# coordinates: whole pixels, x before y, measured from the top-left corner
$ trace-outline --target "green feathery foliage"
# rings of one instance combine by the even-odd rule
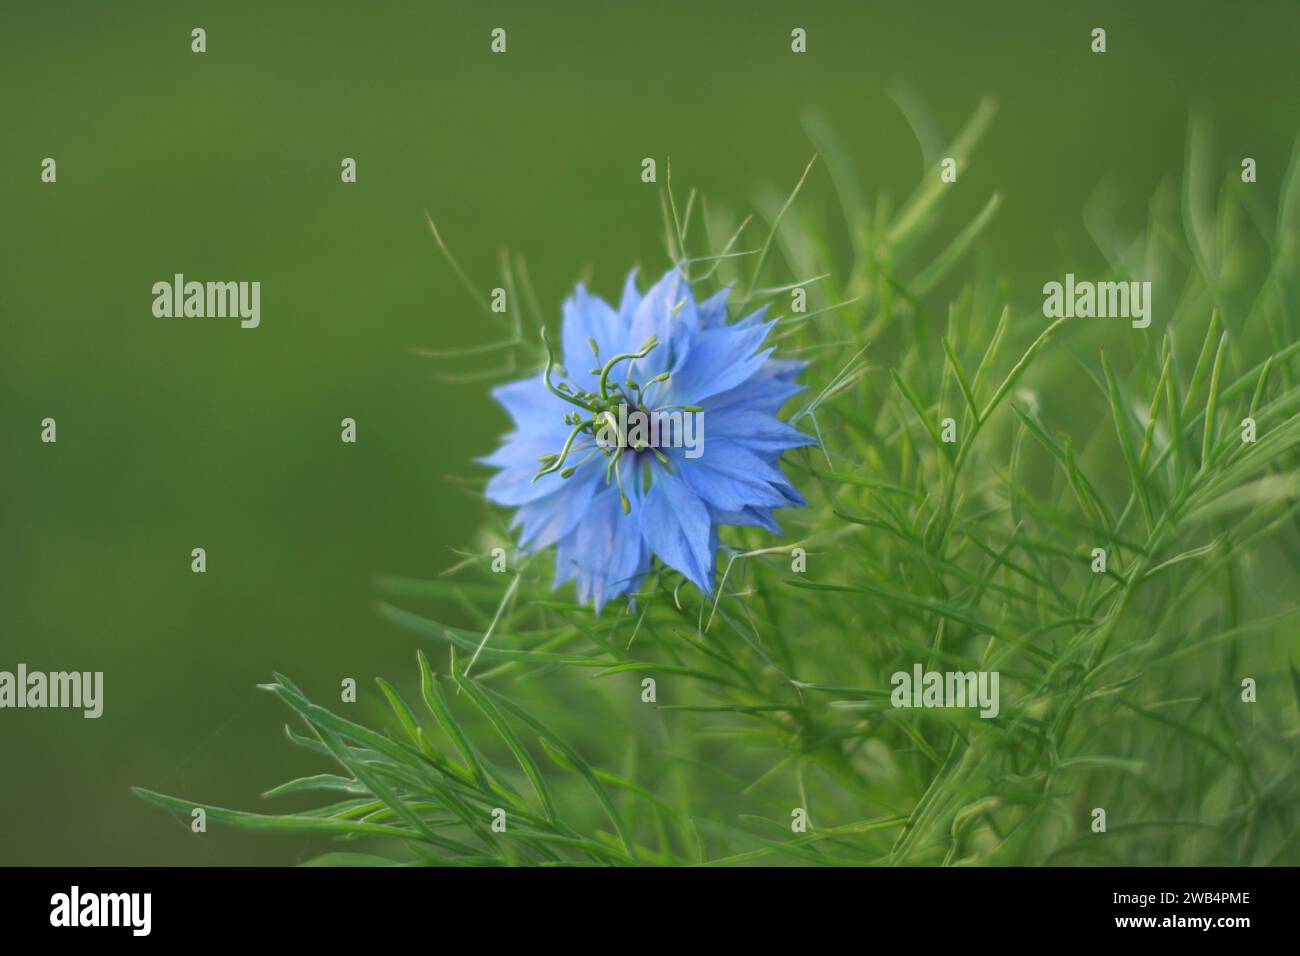
[[[1112,280],[1156,280],[1163,306],[1148,330],[1107,319],[1044,320],[1038,299],[1016,305],[1004,286],[977,269],[942,313],[931,309],[998,209],[995,195],[973,220],[936,241],[949,188],[938,175],[939,154],[965,165],[995,111],[987,101],[945,151],[927,156],[923,183],[901,207],[868,202],[844,150],[824,123],[807,123],[817,156],[798,184],[828,169],[845,221],[830,228],[793,193],[757,203],[764,229],[666,189],[664,207],[668,258],[686,264],[701,294],[731,283],[734,309],[770,300],[779,315],[796,286],[807,290],[808,311],[783,316],[774,333],[780,355],[810,359],[809,389],[787,416],[822,442],[784,459],[811,508],[781,512],[786,539],[755,529],[728,529],[717,595],[705,598],[671,572],[654,572],[631,607],[615,601],[600,618],[550,589],[550,556],[512,556],[507,575],[490,572],[491,548],[510,546],[500,514],[461,564],[436,580],[380,579],[382,617],[424,642],[407,695],[380,680],[393,719],[371,730],[314,703],[284,676],[268,686],[308,727],[289,741],[335,763],[335,771],[290,781],[267,796],[312,792],[333,801],[315,810],[274,815],[238,812],[141,790],[141,795],[185,816],[202,806],[210,820],[251,830],[332,836],[358,852],[327,853],[318,863],[511,864],[1300,864],[1300,778],[1296,773],[1300,676],[1294,668],[1300,528],[1297,306],[1300,302],[1300,147],[1273,211],[1231,176],[1219,180],[1204,125],[1192,123],[1183,185],[1157,191],[1146,231],[1125,237],[1112,223],[1104,190],[1084,215]],[[1000,672],[1001,713],[891,707],[891,673],[924,669]],[[492,375],[532,366],[543,312],[518,260],[502,257],[503,285],[531,316],[511,315],[505,340],[476,351],[510,356]],[[1092,832],[1094,807],[1106,810],[1107,832]],[[1240,422],[1257,421],[1257,441],[1243,442]],[[807,811],[807,831],[792,832],[794,809]],[[1255,681],[1258,702],[1243,702],[1243,679]],[[794,570],[792,549],[803,548],[807,570]],[[942,420],[951,418],[957,440],[944,442]]]

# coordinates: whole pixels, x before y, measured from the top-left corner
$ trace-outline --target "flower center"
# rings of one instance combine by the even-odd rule
[[[638,351],[618,354],[590,372],[597,377],[597,389],[590,391],[577,389],[564,382],[552,383],[552,375],[557,368],[549,339],[543,328],[542,338],[548,356],[542,381],[550,392],[579,409],[565,415],[565,423],[572,428],[559,453],[542,456],[540,469],[533,481],[558,470],[562,479],[570,478],[579,467],[598,455],[606,457],[606,483],[616,480],[624,513],[630,512],[630,502],[624,490],[620,465],[625,455],[632,454],[634,464],[641,451],[650,451],[661,464],[667,466],[670,460],[658,449],[664,442],[659,425],[664,411],[699,413],[699,406],[672,405],[653,406],[645,395],[649,389],[668,380],[671,374],[665,372],[641,385],[632,378],[635,361],[645,357],[660,343],[653,334]],[[611,380],[613,370],[623,362],[628,362],[628,370],[622,381]],[[573,452],[590,449],[589,454],[575,464],[566,465]],[[588,339],[597,363],[601,362],[600,350],[594,339]],[[593,440],[579,449],[576,444],[585,436]]]

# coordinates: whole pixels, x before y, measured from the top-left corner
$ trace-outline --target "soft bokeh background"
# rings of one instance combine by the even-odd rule
[[[202,837],[129,794],[131,784],[249,809],[268,785],[320,766],[277,734],[284,710],[254,686],[278,669],[327,702],[348,675],[362,687],[356,717],[379,716],[375,674],[407,682],[414,673],[412,640],[374,618],[374,574],[432,575],[452,563],[484,512],[460,483],[505,424],[482,385],[446,385],[412,348],[481,344],[493,336],[438,254],[422,217],[426,207],[479,285],[491,287],[501,246],[524,253],[548,314],[587,267],[597,290],[611,296],[631,263],[663,268],[657,193],[638,180],[641,157],[672,158],[675,182],[739,206],[763,188],[791,186],[812,152],[799,123],[806,109],[820,109],[852,150],[870,191],[904,195],[919,174],[920,150],[888,90],[904,84],[951,134],[985,92],[1000,99],[999,118],[959,182],[968,216],[996,189],[1006,200],[978,253],[1008,278],[1012,297],[1031,302],[1062,267],[1099,263],[1080,222],[1084,202],[1100,181],[1113,180],[1140,223],[1152,188],[1181,167],[1189,111],[1210,116],[1226,156],[1253,156],[1274,194],[1300,119],[1300,9],[1293,3],[923,3],[627,2],[87,4],[7,1],[0,13],[0,563],[0,669],[105,671],[105,716],[94,722],[68,711],[0,711],[0,864],[288,863],[320,845],[213,830]],[[262,324],[153,318],[150,285],[179,271],[194,279],[262,281]],[[508,29],[509,53],[491,56],[487,35],[496,25]],[[1109,53],[1088,52],[1091,27],[1108,28]],[[359,421],[359,444],[340,444],[339,419]],[[791,27],[808,30],[809,54],[789,53]],[[358,159],[359,183],[339,183],[341,157]],[[58,445],[39,443],[40,420],[58,419]],[[58,184],[39,183],[40,161],[58,160]],[[191,548],[207,549],[208,574],[190,573]],[[207,29],[208,53],[190,53],[192,27]],[[822,171],[810,183],[811,202],[830,196]]]

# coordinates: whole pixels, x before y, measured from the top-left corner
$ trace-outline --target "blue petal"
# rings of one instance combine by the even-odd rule
[[[650,556],[641,535],[637,513],[624,514],[616,490],[611,488],[608,493],[597,494],[576,532],[576,556],[580,586],[578,591],[583,602],[590,595],[598,615],[608,600],[636,587],[649,568]]]
[[[732,327],[720,327],[701,332],[694,337],[689,352],[673,370],[669,383],[671,401],[682,404],[697,404],[704,399],[736,387],[762,369],[772,349],[757,351],[771,326],[767,322],[742,331]]]
[[[721,408],[705,414],[708,438],[706,444],[720,438],[732,440],[754,451],[771,452],[817,444],[817,439],[767,414],[755,411],[743,406]]]
[[[572,406],[546,389],[541,374],[531,378],[517,381],[493,388],[491,394],[508,412],[519,430],[524,432],[559,431],[567,433],[562,419]]]
[[[697,305],[697,311],[700,329],[704,329],[725,324],[727,317],[727,311],[726,307],[731,287],[727,287]]]
[[[801,360],[770,359],[762,372],[784,381],[791,381],[811,363]]]
[[[584,468],[568,479],[548,476],[561,482],[560,487],[544,497],[532,501],[520,507],[512,521],[512,526],[523,526],[518,545],[529,552],[543,549],[559,541],[579,525],[599,488],[603,487],[603,477],[598,468]],[[538,484],[548,480],[544,477]]]
[[[642,297],[636,285],[637,269],[632,269],[625,280],[623,292],[619,308],[619,315],[622,327],[630,329],[634,315],[642,300]]]
[[[515,507],[545,498],[560,490],[563,479],[554,473],[535,479],[539,469],[534,465],[506,469],[493,476],[486,484],[485,493],[487,498],[497,504]]]
[[[594,390],[598,378],[589,371],[625,350],[626,325],[614,309],[598,297],[590,294],[582,286],[578,286],[573,295],[563,304],[562,348],[563,362],[571,381],[583,390]],[[600,352],[600,362],[592,352],[589,340],[595,340]]]
[[[704,445],[704,453],[700,458],[688,463],[722,476],[750,494],[749,503],[768,506],[779,506],[786,501],[785,495],[777,489],[786,484],[785,476],[770,453],[758,453],[735,441],[715,438]]]
[[[727,511],[710,506],[709,510],[712,519],[716,524],[730,526],[758,526],[777,534],[781,534],[782,530],[771,515],[771,509],[756,507],[747,507],[739,511]]]
[[[635,311],[629,337],[630,351],[638,350],[653,334],[660,344],[646,356],[635,363],[637,379],[643,382],[668,370],[684,359],[699,328],[693,295],[681,272],[674,268],[667,273],[646,294]]]
[[[738,511],[750,505],[773,507],[785,504],[787,498],[777,490],[769,479],[753,475],[742,468],[725,465],[721,468],[713,468],[708,460],[702,459],[686,463],[679,473],[693,491],[711,507]]]
[[[715,553],[709,548],[712,531],[707,508],[698,496],[679,478],[664,471],[656,473],[653,486],[640,505],[642,511],[640,523],[643,536],[650,549],[671,568],[683,574],[705,594],[710,594]]]
[[[501,445],[489,455],[476,459],[477,463],[504,468],[536,465],[534,472],[541,466],[538,460],[542,455],[559,453],[572,426],[565,426],[562,420],[558,420],[560,426],[543,431],[515,431],[503,436]],[[583,436],[575,442],[573,452],[577,452],[592,441]]]
[[[755,375],[739,385],[726,391],[698,402],[708,412],[715,412],[723,408],[744,406],[749,410],[775,415],[788,399],[805,390],[805,386],[778,379]]]
[[[787,482],[783,482],[774,486],[785,498],[788,505],[799,507],[806,507],[808,503],[804,497],[792,485]]]

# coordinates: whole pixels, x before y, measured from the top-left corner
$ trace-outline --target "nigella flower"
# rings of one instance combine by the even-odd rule
[[[793,381],[805,363],[774,359],[764,341],[775,320],[765,321],[763,308],[733,323],[727,323],[727,289],[697,304],[685,275],[674,267],[642,297],[631,273],[617,310],[579,286],[563,307],[562,368],[547,341],[548,363],[542,375],[498,387],[492,394],[511,415],[515,428],[483,463],[501,469],[486,485],[489,500],[518,509],[511,526],[520,528],[519,548],[529,553],[556,546],[555,588],[575,577],[579,599],[600,609],[611,598],[638,588],[656,556],[707,594],[711,594],[720,525],[755,525],[781,533],[772,513],[778,507],[807,504],[778,467],[784,450],[816,443],[812,438],[775,417],[783,403],[802,388]]]

